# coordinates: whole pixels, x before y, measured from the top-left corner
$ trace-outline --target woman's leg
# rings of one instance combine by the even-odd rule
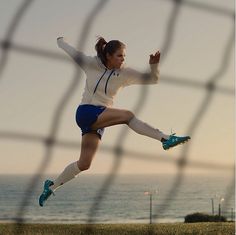
[[[97,133],[88,133],[82,136],[82,141],[80,157],[78,163],[77,161],[78,167],[82,172],[89,169],[93,159],[95,155],[99,145],[100,141],[100,139]]]
[[[135,117],[133,113],[127,110],[118,109],[110,108],[106,108],[98,117],[97,121],[92,125],[92,129],[96,130],[97,129],[115,125],[122,124],[126,124],[133,130],[137,133],[143,135],[162,141],[168,139],[170,135],[166,135],[159,130],[140,120]]]
[[[82,136],[82,138],[81,151],[79,160],[68,165],[61,174],[57,177],[53,183],[55,183],[49,188],[54,191],[67,182],[78,176],[78,174],[82,171],[88,170],[94,157],[98,147],[100,140],[98,135],[94,133],[88,133]]]
[[[97,129],[111,126],[121,124],[128,124],[128,123],[134,116],[134,114],[130,111],[121,109],[107,108],[98,116],[98,117],[96,122],[91,126],[91,128],[96,130]]]

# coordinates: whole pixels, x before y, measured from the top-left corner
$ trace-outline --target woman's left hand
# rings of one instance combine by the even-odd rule
[[[149,60],[149,64],[154,64],[159,63],[160,59],[160,54],[161,56],[160,51],[158,51],[154,54],[151,54]]]

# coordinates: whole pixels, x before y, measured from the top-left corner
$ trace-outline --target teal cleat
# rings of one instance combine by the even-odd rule
[[[49,187],[53,185],[54,184],[53,181],[49,180],[46,180],[44,183],[44,190],[42,194],[40,195],[39,200],[39,204],[42,208],[43,207],[45,202],[51,195],[52,194],[54,195],[53,189],[52,191]]]
[[[173,135],[170,135],[169,139],[166,140],[162,142],[163,148],[165,150],[167,150],[178,145],[182,144],[186,142],[190,139],[191,139],[190,136],[186,136],[182,137],[175,136],[175,134],[171,134]]]

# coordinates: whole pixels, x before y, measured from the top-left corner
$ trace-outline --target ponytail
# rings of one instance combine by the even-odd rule
[[[107,44],[106,40],[102,37],[100,37],[102,36],[98,37],[97,42],[95,46],[95,50],[97,51],[97,55],[101,60],[104,65],[106,64],[106,56],[104,52],[105,45]]]
[[[126,46],[126,45],[118,40],[112,40],[108,42],[102,37],[100,37],[102,36],[98,37],[97,42],[95,46],[95,50],[97,51],[97,56],[101,59],[102,63],[106,66],[107,62],[107,58],[106,57],[107,53],[111,55],[112,55],[119,49]]]

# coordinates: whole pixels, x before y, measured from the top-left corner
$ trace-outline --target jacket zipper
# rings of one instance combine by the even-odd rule
[[[105,74],[107,70],[106,68],[104,72],[102,75],[96,85],[94,90],[93,95],[95,93],[99,84],[101,80]]]
[[[99,84],[106,73],[107,71],[107,69],[105,69],[104,73],[102,75],[96,85],[93,93],[94,95],[96,91]],[[109,80],[111,76],[115,70],[112,70],[109,75],[106,81],[105,88],[105,94],[107,94],[107,88]]]
[[[114,71],[115,70],[112,70],[107,79],[105,87],[105,94],[107,94],[107,88],[108,82],[110,78]]]

